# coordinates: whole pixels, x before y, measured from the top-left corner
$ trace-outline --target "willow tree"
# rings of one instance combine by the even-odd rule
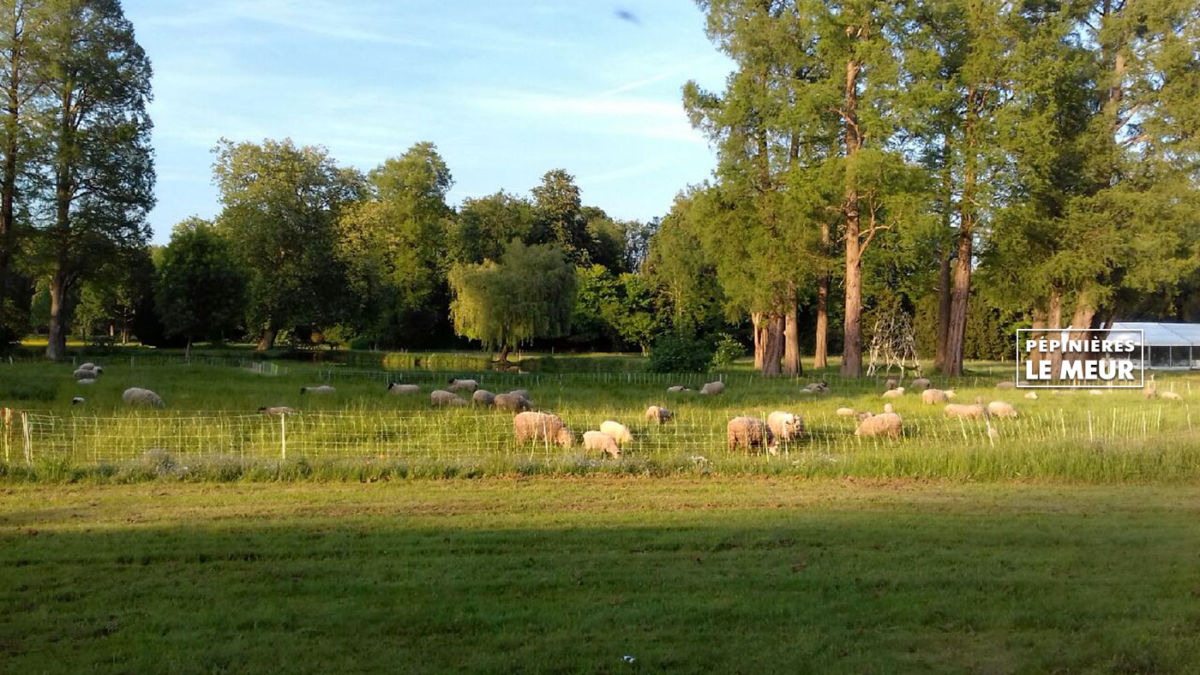
[[[452,267],[448,277],[452,295],[450,313],[456,334],[481,341],[485,348],[499,350],[498,360],[505,363],[511,349],[536,338],[560,337],[568,332],[575,303],[576,273],[561,247],[555,244],[526,245],[514,239],[506,247],[499,261],[486,260],[478,264],[457,264]]]

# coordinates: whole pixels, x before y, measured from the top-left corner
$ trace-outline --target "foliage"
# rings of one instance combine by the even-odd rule
[[[222,340],[232,335],[240,325],[245,313],[245,274],[237,265],[229,242],[220,235],[210,222],[192,217],[175,226],[170,242],[164,250],[159,268],[156,300],[159,315],[168,335],[186,338],[189,343],[195,340]]]
[[[721,333],[718,337],[715,347],[711,363],[712,368],[720,368],[732,364],[735,360],[744,356],[746,352],[746,347],[732,336],[726,333]]]
[[[649,355],[649,371],[659,373],[684,373],[707,372],[714,358],[714,351],[712,346],[706,339],[668,332],[664,334],[655,341]]]
[[[505,245],[514,238],[531,244],[535,218],[534,205],[526,198],[500,191],[494,194],[480,198],[466,198],[460,207],[451,236],[450,250],[455,261],[467,263],[481,263],[485,260],[499,260]]]

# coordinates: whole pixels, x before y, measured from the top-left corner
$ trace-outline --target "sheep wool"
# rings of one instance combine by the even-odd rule
[[[300,394],[330,395],[336,393],[336,388],[329,385],[318,385],[316,386],[311,386],[301,387]]]
[[[1182,401],[1183,397],[1179,393],[1172,391],[1164,391],[1166,392],[1161,392],[1160,396],[1163,400],[1176,401]]]
[[[1039,395],[1035,392],[1029,392],[1024,395],[1024,399],[1037,400]]]
[[[272,406],[268,407],[264,406],[265,407],[260,407],[258,411],[262,414],[267,415],[286,415],[295,414],[296,410],[290,407],[284,406]]]
[[[156,393],[150,390],[142,388],[132,387],[125,390],[122,395],[122,399],[126,404],[133,405],[164,407],[164,400]]]
[[[730,451],[742,446],[748,451],[758,448],[773,454],[777,453],[774,435],[766,423],[759,419],[742,416],[731,419],[727,426],[727,447]]]
[[[987,406],[988,413],[991,417],[1002,418],[1014,418],[1018,417],[1018,413],[1014,407],[1008,403],[1003,401],[990,401]]]
[[[616,459],[621,457],[622,452],[616,441],[609,435],[601,431],[590,430],[583,433],[583,442],[585,450],[592,451],[598,451],[605,457],[610,457]]]
[[[947,404],[944,409],[944,415],[948,418],[955,418],[978,419],[982,418],[985,410],[983,405],[978,403],[974,404]]]
[[[803,419],[798,415],[789,412],[776,410],[770,413],[767,419],[767,425],[777,440],[788,441],[800,438],[803,434],[805,429]]]
[[[1010,381],[1004,381],[997,383],[995,388],[1004,390],[1015,389],[1016,386],[1014,382]]]
[[[430,401],[432,406],[463,406],[467,405],[467,401],[456,394],[452,392],[443,390],[433,390],[430,395]]]
[[[94,369],[80,367],[73,372],[74,377],[78,380],[85,379],[96,379],[97,373]]]
[[[944,391],[936,388],[929,388],[922,391],[921,396],[922,402],[926,404],[931,404],[944,403],[954,396],[953,390]]]
[[[883,413],[869,417],[861,421],[855,432],[855,436],[886,436],[895,439],[899,439],[902,433],[902,421],[900,416],[891,411],[890,403]]]
[[[927,378],[921,377],[915,379],[910,383],[911,387],[914,391],[923,391],[927,389],[931,386],[931,380]]]
[[[896,387],[884,392],[882,395],[882,398],[897,398],[903,396],[905,391],[905,387]]]
[[[493,404],[496,409],[514,412],[520,412],[530,410],[532,406],[531,402],[527,399],[521,396],[512,393],[498,394],[493,397]]]
[[[558,416],[553,414],[540,412],[522,412],[515,416],[513,424],[514,434],[517,443],[538,442],[551,442],[563,447],[570,447],[573,442],[573,435]]]
[[[495,397],[496,396],[487,390],[477,389],[472,395],[472,401],[476,404],[487,406],[493,405]]]
[[[600,424],[600,431],[610,436],[619,446],[633,442],[633,437],[628,427],[621,423],[611,420],[606,420]]]
[[[853,408],[845,407],[841,407],[836,410],[836,416],[847,417],[854,417],[858,412]]]
[[[527,400],[531,400],[530,394],[529,390],[525,389],[519,389],[506,392],[510,395],[514,395]]]
[[[689,388],[683,385],[674,385],[667,388],[667,392],[674,393],[684,392],[690,390]]]
[[[478,381],[471,379],[462,379],[450,378],[448,388],[451,391],[465,391],[474,392],[478,387]]]
[[[724,393],[725,387],[724,383],[720,381],[713,382],[707,383],[701,388],[700,393],[703,395],[719,395]]]
[[[413,384],[389,383],[388,386],[388,392],[393,395],[410,395],[417,394],[421,391],[419,385]]]
[[[672,419],[674,415],[673,412],[665,408],[658,406],[649,406],[646,411],[645,416],[647,420],[658,424],[662,424]]]

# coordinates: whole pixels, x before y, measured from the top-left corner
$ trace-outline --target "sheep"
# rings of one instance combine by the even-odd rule
[[[770,428],[766,423],[759,419],[742,416],[731,419],[727,426],[727,449],[732,450],[740,446],[749,451],[756,447],[764,449],[771,454],[777,454],[777,450],[774,435]]]
[[[622,452],[616,441],[609,435],[600,431],[589,430],[583,433],[583,442],[585,450],[594,451],[600,451],[603,456],[618,459],[622,456]]]
[[[493,397],[493,404],[496,409],[514,412],[518,412],[529,411],[532,407],[532,403],[524,397],[509,393],[510,394],[498,394]]]
[[[95,370],[96,366],[93,362],[86,362],[79,365],[78,368],[79,369]]]
[[[621,423],[611,420],[606,420],[600,424],[600,431],[612,437],[619,446],[633,442],[633,437],[628,427]]]
[[[911,381],[910,386],[914,391],[923,391],[927,389],[931,386],[931,382],[930,378],[920,377]]]
[[[1176,401],[1182,401],[1183,397],[1179,393],[1172,391],[1165,391],[1160,394],[1160,396],[1163,400]]]
[[[882,394],[882,398],[898,398],[903,396],[905,392],[905,388],[901,386],[901,387],[892,388]]]
[[[452,392],[443,390],[433,390],[430,395],[430,401],[432,406],[463,406],[467,405],[467,401],[456,394]]]
[[[96,380],[93,378],[85,378],[77,380],[77,384],[84,385],[89,385],[94,384]]]
[[[953,398],[956,393],[952,390],[942,390],[934,388],[927,388],[921,394],[922,403],[929,404],[944,403]]]
[[[767,418],[767,425],[777,439],[785,442],[800,438],[804,432],[804,423],[802,417],[789,412],[776,410],[770,413]]]
[[[857,411],[853,408],[845,407],[839,407],[836,411],[836,416],[847,417],[853,417],[857,415]]]
[[[263,406],[258,409],[258,412],[264,415],[289,415],[294,414],[298,411],[290,407],[284,406]]]
[[[1155,379],[1155,375],[1152,373],[1148,382],[1143,389],[1143,397],[1147,399],[1153,399],[1158,397]]]
[[[689,387],[682,385],[674,385],[667,388],[667,392],[672,393],[676,393],[690,391],[692,390]]]
[[[514,417],[513,425],[515,438],[518,443],[535,442],[539,441],[552,442],[563,447],[570,447],[573,442],[573,435],[558,416],[553,414],[540,412],[521,412]]]
[[[821,382],[809,383],[802,390],[807,393],[824,394],[829,392],[828,384],[824,381],[819,381]]]
[[[78,380],[85,379],[96,379],[97,373],[93,368],[84,368],[80,367],[73,372],[74,377]]]
[[[975,403],[970,405],[962,404],[947,404],[944,409],[944,413],[947,418],[958,418],[979,419],[983,417],[985,410],[981,397],[977,397]]]
[[[889,377],[886,381],[886,390],[892,390],[897,388],[900,382],[894,377]]]
[[[86,398],[79,396],[74,396],[71,401],[72,405],[77,405],[86,402]]]
[[[506,392],[510,395],[518,396],[527,400],[531,400],[529,391],[525,389],[519,389]]]
[[[659,424],[662,424],[672,419],[674,415],[674,413],[668,409],[653,405],[648,407],[645,414],[645,418],[649,421]]]
[[[473,392],[478,388],[478,381],[471,379],[462,379],[450,378],[448,389],[451,391],[460,391],[458,390]]]
[[[706,383],[699,392],[703,395],[719,395],[724,393],[725,387],[724,383],[720,381]]]
[[[996,384],[995,389],[1007,390],[1014,389],[1017,388],[1015,382],[1009,381],[1003,381]]]
[[[94,365],[92,369],[94,373],[98,375],[103,373],[104,371],[103,367],[98,365]]]
[[[302,395],[306,394],[327,395],[336,393],[335,387],[328,385],[319,385],[315,386],[307,386],[299,388]]]
[[[1039,395],[1035,392],[1027,392],[1024,396],[1025,399],[1033,400],[1037,400]]]
[[[862,420],[854,434],[859,437],[870,436],[887,436],[898,440],[902,433],[902,421],[899,415],[894,412],[891,404],[886,404],[884,413],[868,417]]]
[[[487,390],[477,389],[472,395],[472,401],[476,404],[487,406],[493,405],[495,397],[496,396]]]
[[[870,411],[864,411],[854,414],[855,418],[860,422],[866,419],[873,417],[874,413]]]
[[[420,389],[419,385],[413,384],[409,384],[393,383],[389,382],[387,389],[390,394],[395,395],[410,395],[419,393]]]
[[[165,405],[163,399],[156,393],[150,390],[142,388],[132,387],[125,390],[122,395],[122,399],[126,404],[133,405],[145,405],[161,407]]]
[[[990,401],[987,406],[987,410],[989,417],[1004,418],[1014,418],[1018,417],[1018,413],[1014,407],[1006,402],[1002,401]]]

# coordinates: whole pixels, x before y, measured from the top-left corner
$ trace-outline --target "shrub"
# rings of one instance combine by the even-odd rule
[[[713,368],[717,368],[729,365],[735,360],[745,354],[745,347],[740,342],[730,335],[726,333],[722,333],[717,343],[711,364]]]
[[[666,373],[703,372],[707,371],[714,357],[714,351],[707,341],[696,337],[691,338],[668,334],[658,339],[651,350],[649,361],[649,369],[653,372]]]

